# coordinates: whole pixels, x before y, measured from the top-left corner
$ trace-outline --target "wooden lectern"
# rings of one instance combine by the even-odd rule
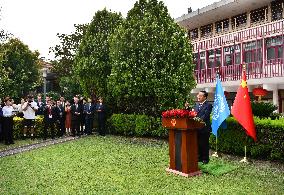
[[[198,167],[198,152],[197,133],[198,129],[204,127],[204,124],[197,121],[191,118],[162,118],[162,125],[169,130],[169,146],[170,164],[169,168],[166,169],[167,171],[187,177],[191,176],[200,175],[201,173]]]

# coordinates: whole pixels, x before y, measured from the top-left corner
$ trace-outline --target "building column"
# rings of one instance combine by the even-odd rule
[[[249,28],[251,25],[251,21],[250,12],[247,12],[247,27]]]
[[[269,3],[267,13],[267,21],[270,22],[272,21],[272,13],[271,6]]]
[[[229,18],[229,32],[232,32],[232,18]]]
[[[274,84],[263,84],[263,89],[265,89],[269,91],[272,91],[273,93],[273,104],[277,106],[278,107],[277,112],[279,112],[279,96],[278,89],[278,85]]]

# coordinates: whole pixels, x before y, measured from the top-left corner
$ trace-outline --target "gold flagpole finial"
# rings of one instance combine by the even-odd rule
[[[246,71],[246,64],[244,64],[242,66],[244,71],[245,69]]]

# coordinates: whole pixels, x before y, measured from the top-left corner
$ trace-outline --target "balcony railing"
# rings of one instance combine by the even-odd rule
[[[270,22],[271,23],[266,23],[258,26],[254,26],[249,28],[245,27],[246,28],[241,30],[237,29],[235,30],[238,30],[230,33],[221,34],[221,35],[218,34],[214,37],[210,38],[206,37],[206,38],[190,40],[192,41],[193,49],[195,51],[211,48],[218,47],[220,47],[227,44],[234,44],[234,42],[240,42],[247,41],[252,39],[261,38],[275,34],[279,33],[280,34],[284,34],[284,21],[282,18],[282,20]]]
[[[195,70],[195,74],[196,80],[198,84],[207,83],[211,83],[215,82],[216,77],[217,73],[219,73],[221,82],[222,81],[234,81],[241,80],[242,76],[242,65],[231,65],[227,66],[219,67],[197,70]],[[284,77],[284,66],[283,59],[276,59],[274,60],[268,60],[264,62],[266,63],[258,62],[248,63],[246,69],[247,76],[247,80],[252,79],[270,78],[277,77]]]

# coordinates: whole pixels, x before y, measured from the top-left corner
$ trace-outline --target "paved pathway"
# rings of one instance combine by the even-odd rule
[[[0,151],[0,158],[7,156],[8,156],[20,153],[27,151],[28,151],[39,148],[44,147],[51,145],[57,144],[65,142],[70,141],[77,139],[79,139],[79,137],[62,137],[64,138],[60,138],[49,140],[44,141],[37,143],[28,145],[20,146],[16,148],[7,149],[2,151]],[[83,135],[82,137],[84,137]]]

